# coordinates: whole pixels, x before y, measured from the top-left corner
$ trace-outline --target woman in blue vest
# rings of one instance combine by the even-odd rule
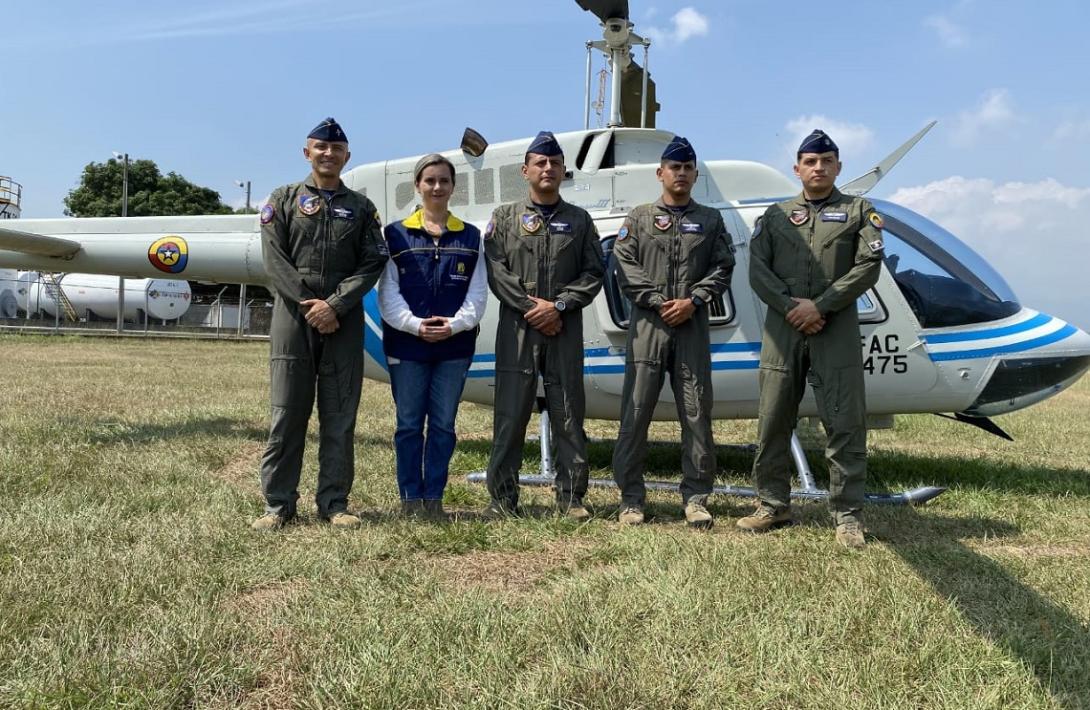
[[[449,213],[448,203],[454,188],[455,172],[452,162],[437,153],[422,157],[414,169],[414,181],[423,205],[405,220],[387,225],[384,233],[391,257],[379,282],[379,303],[383,321],[384,343],[396,409],[397,427],[395,438],[398,483],[403,514],[438,520],[446,518],[441,504],[456,439],[454,419],[475,348],[478,326],[488,297],[480,231]]]

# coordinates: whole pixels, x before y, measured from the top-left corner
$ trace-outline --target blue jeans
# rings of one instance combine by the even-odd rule
[[[456,444],[455,419],[471,358],[432,362],[403,361],[389,366],[397,423],[395,438],[398,486],[401,500],[441,500],[448,479],[449,465]],[[427,419],[427,437],[426,444],[423,430]]]

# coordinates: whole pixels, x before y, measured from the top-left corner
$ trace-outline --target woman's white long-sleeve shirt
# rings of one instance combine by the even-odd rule
[[[394,259],[389,259],[378,285],[379,307],[382,319],[398,330],[418,336],[423,319],[414,315],[401,293],[398,269]],[[465,299],[457,311],[448,321],[453,334],[473,329],[479,324],[486,306],[488,289],[486,264],[482,237],[477,263],[470,281]]]

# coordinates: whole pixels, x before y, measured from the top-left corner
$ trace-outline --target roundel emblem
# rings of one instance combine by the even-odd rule
[[[157,269],[166,273],[176,274],[181,272],[185,269],[188,259],[188,246],[185,240],[179,236],[167,236],[155,241],[148,249],[148,257],[151,264]]]

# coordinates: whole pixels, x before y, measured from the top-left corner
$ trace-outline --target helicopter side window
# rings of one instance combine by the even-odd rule
[[[605,292],[612,320],[618,327],[627,329],[630,321],[631,302],[623,293],[618,280],[618,266],[613,255],[614,235],[602,239],[606,274],[603,288]],[[709,303],[709,323],[712,327],[725,325],[734,321],[735,311],[731,289],[729,287],[723,295]]]
[[[474,175],[474,203],[479,204],[492,204],[495,200],[494,177],[494,168],[488,168],[477,171]]]
[[[923,328],[938,328],[997,320],[1011,316],[1020,310],[1020,306],[1012,300],[1003,299],[976,274],[920,232],[886,214],[884,231],[884,261],[892,276]]]
[[[465,206],[469,204],[469,173],[465,172],[457,172],[455,175],[455,184],[449,202],[450,206]]]
[[[503,202],[512,202],[523,198],[526,194],[526,182],[522,175],[522,163],[510,163],[499,167],[500,187],[500,200]]]
[[[857,299],[857,310],[860,323],[879,323],[884,322],[887,318],[887,314],[883,304],[874,289],[870,289]]]

